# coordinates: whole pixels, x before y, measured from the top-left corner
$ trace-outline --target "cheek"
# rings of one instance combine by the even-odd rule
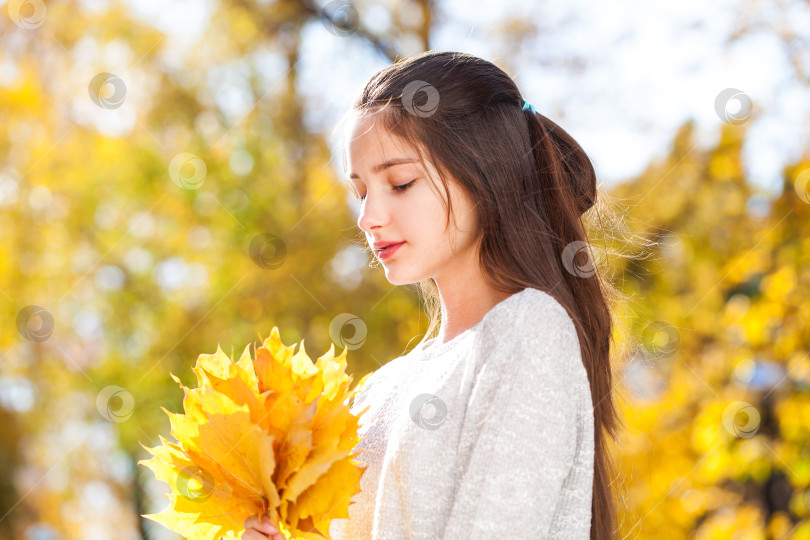
[[[462,234],[467,233],[471,233],[475,230],[477,219],[477,209],[474,203],[465,192],[456,189],[453,194],[454,207],[453,209],[456,226]]]
[[[445,210],[440,201],[436,200],[431,194],[425,197],[414,197],[409,201],[404,210],[404,219],[408,222],[410,230],[422,236],[426,236],[435,237],[442,234],[445,228]]]

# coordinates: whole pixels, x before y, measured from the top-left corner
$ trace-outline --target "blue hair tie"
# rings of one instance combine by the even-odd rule
[[[536,113],[536,111],[534,107],[528,102],[527,102],[524,97],[523,101],[522,110],[524,110],[529,109],[532,113]]]

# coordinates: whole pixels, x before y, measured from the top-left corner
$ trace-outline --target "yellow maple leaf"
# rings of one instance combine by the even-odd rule
[[[175,375],[171,375],[184,391],[183,415],[167,411],[175,444],[160,436],[161,446],[145,449],[153,455],[152,459],[138,461],[171,487],[169,506],[160,513],[143,515],[192,540],[241,539],[244,521],[251,515],[265,513],[285,538],[312,540],[327,538],[331,519],[347,518],[352,496],[360,491],[359,485],[364,468],[357,462],[358,422],[364,410],[355,415],[350,412],[350,403],[369,375],[350,390],[352,377],[345,373],[347,348],[336,358],[333,346],[314,363],[306,354],[302,339],[298,352],[282,343],[276,326],[255,352],[256,359],[251,358],[248,345],[236,363],[218,347],[216,354],[200,354],[194,367],[198,388],[186,388]]]

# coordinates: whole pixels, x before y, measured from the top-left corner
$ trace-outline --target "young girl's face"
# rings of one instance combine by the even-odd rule
[[[417,155],[396,135],[386,132],[384,127],[371,116],[360,119],[355,118],[349,128],[347,164],[350,184],[362,203],[357,225],[365,232],[367,241],[384,268],[388,281],[396,285],[415,283],[433,277],[440,286],[445,277],[449,279],[463,279],[476,260],[473,239],[474,226],[476,217],[472,201],[451,178],[449,184],[455,218],[446,230],[446,210],[443,202],[446,198],[435,167],[428,162],[426,171],[418,161]],[[382,258],[379,250],[374,247],[375,242],[402,243],[390,256]]]

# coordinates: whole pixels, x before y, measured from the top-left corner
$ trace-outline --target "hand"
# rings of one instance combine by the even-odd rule
[[[256,514],[247,518],[244,524],[245,530],[242,536],[242,540],[263,540],[267,539],[276,540],[285,540],[283,534],[278,531],[273,525],[269,517],[265,515],[260,515]]]

